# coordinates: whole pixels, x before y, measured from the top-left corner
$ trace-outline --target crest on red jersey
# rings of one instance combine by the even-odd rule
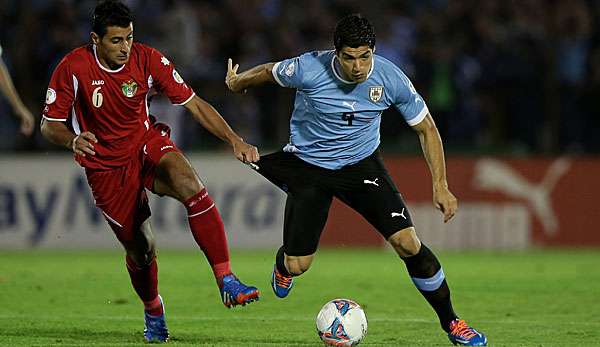
[[[56,99],[56,93],[54,89],[50,88],[47,89],[46,98],[46,104],[52,104]]]
[[[136,82],[132,80],[123,83],[121,86],[122,91],[125,96],[130,98],[134,96],[136,94],[138,86]]]

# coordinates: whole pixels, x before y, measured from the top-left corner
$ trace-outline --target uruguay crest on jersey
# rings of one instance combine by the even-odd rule
[[[371,101],[375,102],[375,103],[379,101],[383,95],[384,89],[384,87],[382,86],[371,86],[369,90],[369,96]]]

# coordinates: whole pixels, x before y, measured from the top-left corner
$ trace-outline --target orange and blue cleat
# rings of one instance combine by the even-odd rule
[[[460,319],[454,319],[450,324],[450,331],[447,336],[454,345],[469,346],[487,346],[487,339],[485,335],[477,331],[471,327],[467,325],[465,321]]]
[[[159,294],[160,301],[163,308],[163,314],[159,316],[153,316],[145,312],[145,318],[144,337],[147,342],[152,343],[160,343],[167,342],[169,336],[168,329],[166,325],[164,311],[164,306],[162,298]]]
[[[293,286],[293,277],[289,276],[286,276],[282,274],[277,270],[277,266],[275,264],[273,271],[271,281],[272,288],[276,296],[280,298],[284,298],[288,295],[291,290]]]
[[[222,285],[220,289],[222,301],[225,306],[229,308],[239,305],[245,306],[247,304],[259,300],[259,290],[255,287],[251,286],[247,286],[237,279],[236,275],[230,274],[222,278]]]

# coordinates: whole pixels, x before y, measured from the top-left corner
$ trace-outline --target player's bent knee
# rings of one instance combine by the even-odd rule
[[[154,249],[152,249],[146,252],[140,252],[136,250],[131,251],[127,251],[127,255],[136,265],[136,266],[141,268],[150,265],[155,257],[155,253]]]
[[[410,227],[401,230],[397,232],[388,238],[388,241],[396,251],[401,257],[409,257],[415,255],[420,251],[421,243],[416,234],[414,227]]]
[[[126,249],[127,254],[134,262],[138,267],[143,267],[149,265],[156,256],[155,249],[155,243],[153,238],[147,238],[143,236],[140,239],[136,240],[135,244],[134,244]]]
[[[126,248],[128,256],[135,262],[137,266],[142,267],[150,264],[155,257],[155,241],[151,229],[150,220],[148,219],[141,224],[138,231],[135,235],[133,242]]]
[[[160,170],[159,178],[163,184],[167,187],[167,194],[179,200],[183,201],[201,191],[204,187],[192,167],[182,154],[176,152],[172,152],[164,155],[159,164]]]
[[[150,251],[145,254],[144,260],[145,264],[150,264],[156,256],[156,254],[154,249],[153,247]]]
[[[195,175],[195,174],[186,172],[178,174],[173,181],[174,185],[174,189],[185,199],[190,197],[196,194],[202,190],[203,186]]]
[[[145,250],[145,251],[142,256],[144,264],[150,264],[156,256],[155,245],[154,239],[152,238],[149,242],[148,246]]]

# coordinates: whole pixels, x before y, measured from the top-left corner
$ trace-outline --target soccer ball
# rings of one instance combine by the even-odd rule
[[[362,341],[367,331],[367,320],[363,309],[354,301],[347,299],[334,299],[325,304],[321,309],[317,316],[316,321],[317,331],[320,338],[326,345],[335,346],[356,346]]]

